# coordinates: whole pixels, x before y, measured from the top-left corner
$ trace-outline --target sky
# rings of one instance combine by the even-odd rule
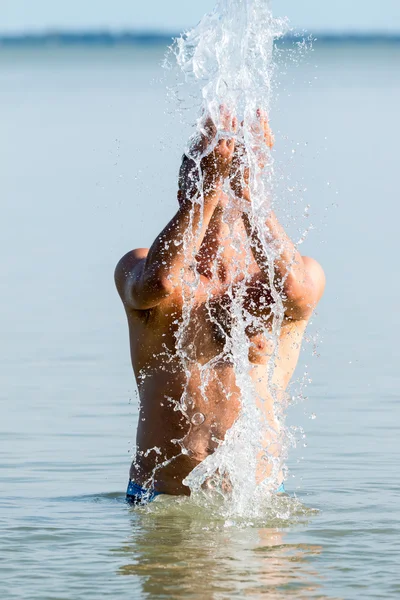
[[[209,11],[215,6],[216,0],[153,0],[146,2],[142,0],[0,0],[0,33],[12,33],[53,29],[118,29],[163,30],[174,33],[189,28],[197,23],[203,14]],[[325,0],[273,0],[274,13],[278,16],[288,16],[293,28],[314,31],[381,31],[400,32],[400,0],[337,0],[329,2]]]

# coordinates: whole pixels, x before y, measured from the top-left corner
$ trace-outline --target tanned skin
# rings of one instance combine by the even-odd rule
[[[283,300],[285,316],[281,331],[278,355],[275,359],[272,381],[269,381],[269,365],[274,348],[260,329],[249,329],[251,375],[260,406],[271,428],[278,432],[279,426],[274,416],[273,401],[268,389],[286,390],[298,361],[303,336],[308,322],[324,291],[325,277],[321,266],[313,259],[301,256],[272,211],[264,224],[269,243],[280,249],[272,274],[260,240],[260,232],[252,226],[246,207],[250,201],[248,168],[243,170],[243,150],[234,140],[239,123],[222,107],[221,114],[224,130],[232,133],[232,138],[222,139],[215,145],[216,128],[210,119],[205,120],[203,132],[193,151],[202,154],[201,169],[204,185],[204,205],[196,204],[196,168],[193,160],[184,157],[180,173],[178,199],[181,207],[150,247],[132,250],[120,260],[115,273],[116,285],[125,308],[129,326],[131,358],[140,396],[140,411],[137,435],[137,455],[130,470],[130,479],[143,486],[150,486],[158,492],[173,495],[190,495],[190,489],[182,483],[193,469],[215,451],[240,414],[241,402],[232,362],[228,356],[217,360],[210,371],[205,395],[201,388],[201,367],[222,354],[229,331],[230,292],[238,285],[246,290],[244,304],[247,310],[268,325],[271,321],[271,277]],[[186,361],[185,368],[190,370],[189,383],[176,349],[176,335],[183,314],[182,273],[186,279],[199,275],[199,284],[196,288],[190,322],[185,334]],[[222,188],[228,178],[241,210],[235,224],[235,235],[243,240],[242,248],[250,241],[252,254],[250,267],[245,253],[231,247],[231,230],[224,220],[227,200]],[[266,145],[272,147],[273,140],[266,115],[258,110],[257,117]],[[280,452],[279,444],[266,435],[265,446],[272,457]],[[189,268],[182,241],[189,228],[190,247],[185,246],[186,254],[195,258]],[[177,409],[184,390],[189,401],[185,415]],[[204,414],[204,422],[190,423],[195,413]],[[266,466],[259,478],[269,475]],[[184,454],[179,440],[183,440]]]

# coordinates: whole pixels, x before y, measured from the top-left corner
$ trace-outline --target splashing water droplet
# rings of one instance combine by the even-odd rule
[[[191,420],[191,423],[196,426],[198,426],[202,425],[205,421],[205,416],[201,413],[198,413],[194,414]]]
[[[272,381],[278,355],[280,333],[284,315],[283,302],[279,291],[270,277],[272,317],[267,327],[244,306],[247,280],[242,278],[243,269],[248,269],[254,259],[250,243],[235,220],[240,224],[242,211],[260,233],[260,243],[268,263],[273,265],[278,251],[264,233],[274,189],[274,172],[270,141],[266,140],[259,121],[263,113],[268,116],[274,87],[273,79],[275,67],[273,56],[274,40],[282,35],[286,27],[285,22],[273,18],[269,0],[219,0],[213,12],[205,16],[196,28],[177,39],[172,49],[186,82],[175,94],[183,110],[193,109],[195,97],[203,101],[194,136],[184,152],[196,165],[195,176],[188,177],[190,193],[196,194],[191,215],[205,200],[201,164],[203,152],[195,142],[204,138],[205,124],[213,125],[214,146],[219,141],[233,138],[246,150],[242,156],[239,151],[241,182],[232,177],[225,187],[227,205],[224,223],[229,227],[232,248],[240,254],[240,260],[230,263],[232,283],[228,291],[231,304],[228,311],[235,317],[229,322],[229,333],[222,327],[225,345],[217,361],[231,371],[235,385],[240,391],[240,411],[234,424],[218,442],[218,448],[190,473],[183,483],[191,489],[193,497],[202,495],[205,489],[223,496],[227,501],[231,491],[232,503],[227,503],[224,510],[236,515],[256,514],[266,494],[276,490],[286,459],[286,445],[291,443],[289,432],[285,432],[284,411],[291,398],[275,385],[266,385],[265,396],[274,404],[267,426],[255,401],[263,382]],[[193,233],[189,230],[173,245],[181,247],[185,266],[182,270],[183,300],[182,319],[177,322],[176,343],[177,356],[187,377],[178,408],[195,428],[211,420],[210,411],[192,413],[195,402],[191,390],[193,363],[197,358],[195,344],[190,341],[193,336],[193,321],[197,311],[196,292],[201,283],[200,276],[194,267]],[[260,332],[271,347],[271,359],[256,387],[249,355],[249,332],[251,327]],[[199,384],[202,398],[213,403],[212,383],[215,379],[217,357],[206,358],[202,351]],[[275,457],[265,449],[266,428],[270,436],[269,445],[273,446],[277,436],[284,447],[280,457]],[[260,485],[257,478],[261,448],[265,452],[264,461],[265,480]],[[247,183],[250,202],[243,207],[237,197],[243,189],[243,182]],[[219,331],[218,311],[209,308],[210,320]],[[187,442],[186,437],[179,442],[183,454],[190,455]],[[212,274],[219,277],[218,264],[215,259],[211,266]],[[224,401],[231,402],[231,394],[223,390]],[[294,395],[292,401],[297,402],[302,397]],[[300,244],[306,237],[311,225],[303,235]],[[234,126],[230,114],[238,121]],[[294,185],[290,192],[297,191]]]

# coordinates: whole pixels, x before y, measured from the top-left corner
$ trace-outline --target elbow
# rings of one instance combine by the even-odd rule
[[[287,315],[295,319],[309,319],[319,303],[324,293],[326,284],[326,280],[324,272],[321,266],[315,260],[303,257],[306,273],[305,280],[301,282],[297,282],[293,284],[286,290],[287,306]]]

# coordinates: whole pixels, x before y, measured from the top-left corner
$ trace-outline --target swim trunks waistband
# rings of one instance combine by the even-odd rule
[[[158,496],[162,493],[157,492],[153,489],[148,489],[144,488],[130,480],[127,491],[126,499],[129,504],[136,505],[144,505],[150,503]]]

